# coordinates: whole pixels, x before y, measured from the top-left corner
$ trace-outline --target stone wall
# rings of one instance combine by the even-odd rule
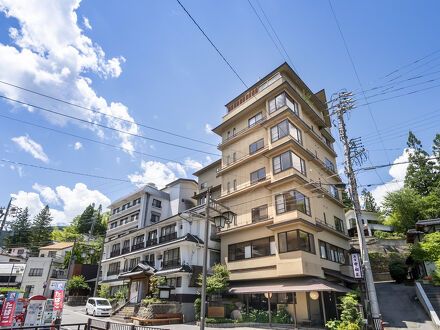
[[[184,322],[194,321],[195,317],[194,307],[192,303],[167,302],[163,303],[151,303],[145,306],[141,306],[136,316],[141,318],[148,319],[155,318],[153,317],[157,314],[182,313],[184,317]]]

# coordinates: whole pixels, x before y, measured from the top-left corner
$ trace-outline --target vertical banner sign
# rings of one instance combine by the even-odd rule
[[[0,326],[5,327],[11,326],[13,319],[15,311],[17,298],[18,298],[18,292],[14,291],[10,291],[8,294],[3,306],[0,317]]]
[[[352,264],[354,273],[354,277],[357,278],[362,278],[362,272],[361,267],[360,258],[359,254],[353,254],[351,255],[352,259]]]
[[[61,281],[55,283],[54,299],[53,308],[54,311],[61,311],[63,308],[64,293],[66,282],[61,282]]]
[[[26,312],[27,304],[26,299],[20,298],[17,301],[16,307],[13,320],[12,326],[15,327],[22,327],[24,323]]]

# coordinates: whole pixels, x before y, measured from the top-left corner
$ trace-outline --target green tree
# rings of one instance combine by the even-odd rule
[[[30,242],[31,236],[31,222],[29,218],[29,211],[27,207],[25,209],[20,211],[15,219],[11,222],[11,230],[13,234],[7,237],[5,242],[7,248],[17,247],[22,245],[24,246],[28,246]]]
[[[379,211],[375,200],[371,192],[366,190],[365,188],[364,188],[361,193],[361,197],[364,203],[364,210],[370,212],[377,212]]]
[[[106,298],[106,299],[110,298],[111,293],[110,292],[110,286],[105,284],[101,284],[98,290],[98,296],[102,298]]]
[[[99,261],[101,249],[102,242],[102,238],[98,238],[93,241],[85,243],[81,242],[77,243],[73,252],[74,260],[74,264],[86,264],[97,265]],[[65,256],[63,261],[63,265],[67,268],[69,263],[71,253],[70,251],[65,254]]]
[[[403,188],[397,191],[391,192],[386,195],[382,204],[383,211],[386,218],[384,223],[388,225],[392,225],[395,231],[399,233],[405,233],[410,229],[415,227],[415,224],[418,220],[423,219],[422,200],[420,195],[414,190],[410,188]]]
[[[438,183],[439,172],[434,161],[429,159],[429,155],[423,148],[420,140],[417,139],[414,134],[410,131],[407,143],[409,149],[409,158],[408,156],[409,163],[405,178],[405,187],[413,189],[421,196],[427,196]],[[434,145],[434,152],[438,152],[438,145]],[[437,136],[434,141],[440,142]]]
[[[213,266],[214,274],[206,278],[206,291],[207,295],[220,294],[223,290],[227,288],[230,274],[225,265],[217,264]],[[198,283],[201,287],[203,277],[201,273],[198,280]]]
[[[159,286],[162,286],[166,284],[166,280],[165,278],[161,276],[157,276],[153,274],[150,278],[149,281],[150,282],[149,287],[151,293],[153,297],[159,297]]]
[[[75,240],[79,241],[83,240],[83,235],[79,233],[75,225],[68,225],[60,230],[56,226],[52,232],[52,240],[58,242],[71,242]]]
[[[47,204],[33,220],[31,228],[31,232],[30,241],[32,245],[32,249],[35,250],[42,246],[47,245],[51,240],[51,231],[52,233],[51,223],[53,219],[50,213],[50,210]]]
[[[397,283],[401,283],[405,281],[407,277],[408,273],[408,266],[407,264],[400,260],[394,260],[396,261],[392,261],[389,265],[389,271],[391,276]]]
[[[424,236],[423,240],[412,246],[410,251],[410,255],[414,260],[419,261],[430,261],[435,262],[440,260],[440,232],[434,232]]]
[[[345,213],[346,212],[351,209],[353,208],[352,200],[351,199],[347,191],[345,190],[343,190],[342,193],[342,201],[345,206],[344,211],[345,209]]]
[[[89,234],[92,226],[92,223],[95,222],[92,235],[97,236],[106,234],[107,227],[108,213],[102,214],[102,209],[101,204],[96,210],[94,204],[90,204],[92,205],[87,206],[81,215],[77,216],[73,221],[73,225],[77,228],[76,229],[79,234]]]
[[[356,305],[358,304],[357,295],[354,293],[348,293],[344,296],[339,298],[341,303],[338,307],[341,309],[340,320],[341,321],[335,320],[327,322],[326,326],[330,329],[335,330],[359,330],[363,328],[362,314],[357,310]]]
[[[71,295],[77,296],[84,291],[89,290],[91,290],[90,289],[89,285],[85,282],[85,279],[83,275],[74,275],[67,283],[66,290],[68,290]]]

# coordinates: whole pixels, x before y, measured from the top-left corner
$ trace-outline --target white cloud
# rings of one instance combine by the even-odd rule
[[[408,163],[404,164],[395,164],[398,163],[408,161],[408,154],[412,150],[405,149],[402,154],[402,155],[395,159],[389,171],[390,175],[393,179],[383,185],[378,186],[374,189],[371,192],[377,203],[380,204],[384,201],[384,199],[388,192],[395,191],[401,189],[404,185],[404,181],[407,169],[409,165]]]
[[[82,148],[82,143],[80,142],[75,142],[74,146],[74,150],[78,150]]]
[[[92,26],[91,26],[88,18],[84,16],[83,17],[83,24],[87,29],[92,30]]]
[[[203,165],[199,162],[189,158],[186,158],[184,161],[184,163],[185,167],[191,170],[192,170],[196,171],[201,169],[202,167],[203,169]]]
[[[137,172],[127,176],[131,181],[138,186],[144,185],[148,183],[152,183],[156,184],[159,188],[163,188],[168,183],[177,179],[175,173],[166,165],[160,162],[154,161],[142,161],[141,166],[143,173]]]
[[[121,64],[126,60],[123,56],[107,59],[104,50],[89,38],[83,34],[83,30],[78,26],[78,18],[76,12],[81,0],[66,0],[62,1],[42,0],[17,1],[13,0],[0,0],[0,15],[4,14],[7,18],[15,18],[18,22],[19,28],[9,27],[9,41],[0,44],[0,71],[3,75],[1,79],[32,90],[43,91],[49,91],[53,95],[71,102],[80,104],[84,107],[98,110],[106,114],[126,119],[131,122],[124,122],[79,108],[71,107],[66,108],[63,104],[54,103],[23,91],[0,84],[0,92],[6,96],[29,103],[35,103],[41,106],[48,106],[55,111],[81,118],[90,122],[101,123],[120,130],[138,133],[138,127],[133,121],[126,106],[118,102],[109,102],[104,98],[97,95],[92,86],[91,73],[103,78],[118,77],[122,71]],[[92,130],[100,137],[105,137],[102,129],[64,117],[34,110],[53,124],[63,126],[70,121],[82,127]],[[113,133],[118,137],[121,146],[133,149],[132,137],[122,133]],[[35,111],[30,107],[23,107],[29,111]],[[16,20],[3,20],[7,23]],[[15,107],[21,107],[11,101]],[[82,19],[86,26],[86,18]]]
[[[35,183],[32,188],[39,193],[20,191],[16,194],[10,194],[15,198],[14,205],[23,208],[28,207],[31,217],[37,215],[46,204],[49,204],[52,215],[54,219],[53,224],[61,224],[70,223],[74,217],[82,213],[87,206],[94,202],[96,206],[101,204],[104,212],[111,201],[103,194],[97,190],[91,190],[83,183],[77,183],[73,189],[63,186],[57,186],[55,189]],[[62,209],[58,208],[59,205]],[[55,205],[56,207],[51,207]]]
[[[213,134],[212,130],[212,126],[208,123],[206,124],[205,125],[205,132],[208,134]]]
[[[29,153],[35,158],[47,163],[49,162],[49,158],[48,157],[45,153],[42,146],[36,142],[32,140],[29,136],[22,136],[18,137],[15,137],[11,139],[14,142],[23,150]]]

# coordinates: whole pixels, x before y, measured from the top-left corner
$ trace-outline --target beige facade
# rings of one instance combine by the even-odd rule
[[[333,148],[334,139],[330,132],[330,122],[325,103],[325,92],[312,93],[309,89],[287,64],[284,64],[226,105],[228,112],[222,119],[222,123],[213,130],[223,139],[218,148],[222,153],[222,160],[195,173],[199,178],[199,185],[206,182],[206,186],[216,187],[220,185],[219,193],[215,198],[236,213],[235,221],[221,231],[221,258],[230,271],[232,283],[242,281],[310,276],[345,284],[342,279],[352,275],[348,263],[349,238],[345,226],[344,206],[341,201],[341,193],[334,185],[342,181],[337,173],[336,154]],[[299,300],[308,301],[303,293],[297,293],[297,308],[298,318],[311,319],[313,303],[300,305]]]

